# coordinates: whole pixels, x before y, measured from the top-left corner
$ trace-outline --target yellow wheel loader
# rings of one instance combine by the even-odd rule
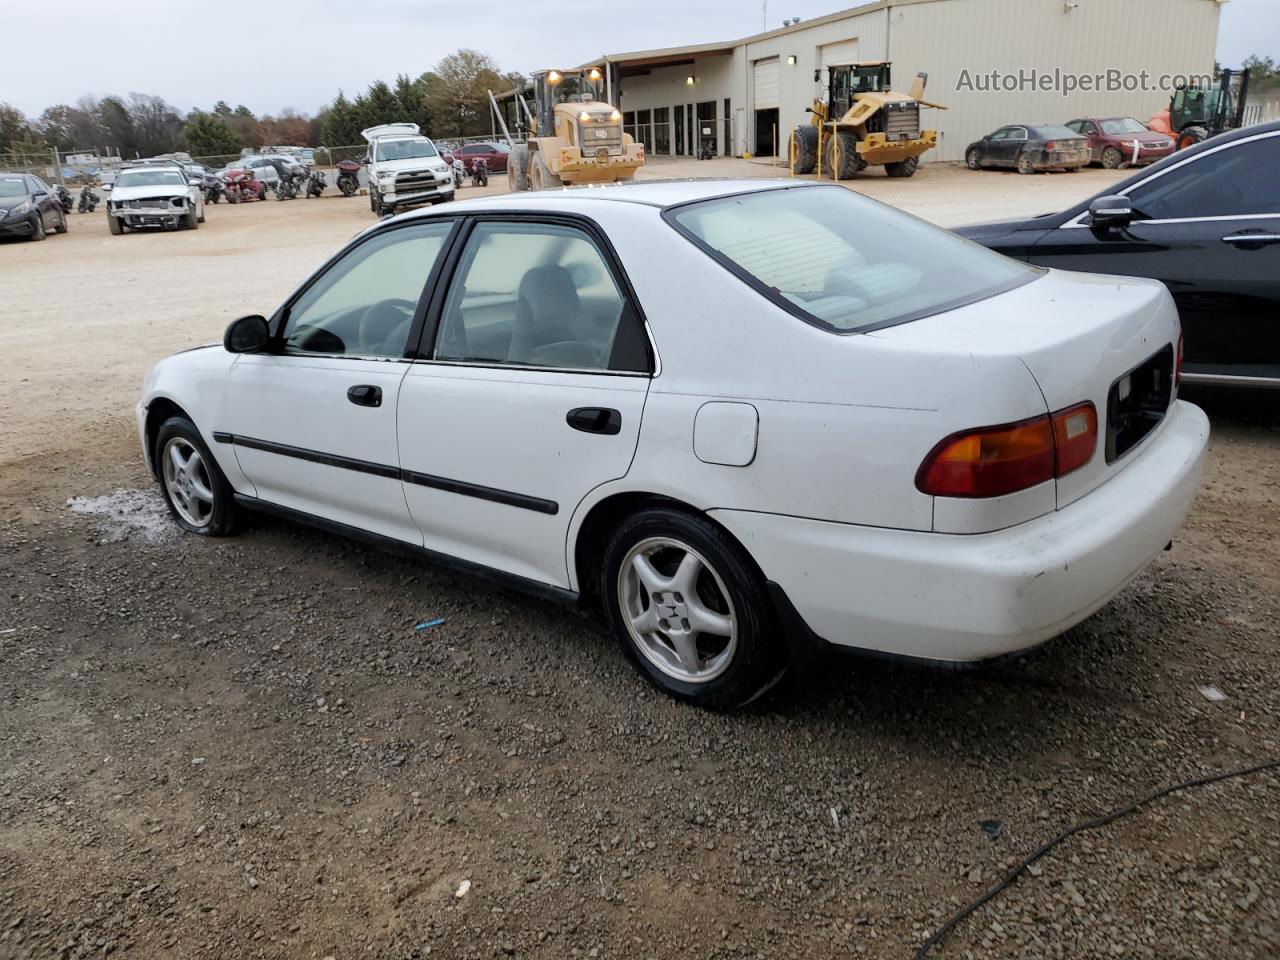
[[[517,96],[529,119],[528,143],[514,145],[508,159],[508,179],[510,190],[545,189],[566,185],[632,180],[644,161],[644,147],[623,131],[622,113],[600,97],[601,71],[593,70],[564,74],[555,70],[539,71],[530,78],[534,108],[531,112],[521,97]]]
[[[855,176],[867,166],[883,165],[890,177],[911,177],[917,168],[920,155],[937,145],[937,131],[920,129],[921,107],[946,108],[923,100],[927,74],[918,74],[907,95],[890,89],[890,63],[881,61],[828,65],[828,87],[809,109],[811,123],[797,127],[791,135],[789,149],[792,172],[802,174],[815,172],[844,180]],[[815,70],[814,83],[821,83],[821,71]]]

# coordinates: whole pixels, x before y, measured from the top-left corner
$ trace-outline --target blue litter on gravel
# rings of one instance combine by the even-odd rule
[[[420,631],[441,625],[445,623],[445,618],[438,618],[430,620],[424,621],[417,624],[414,629]]]

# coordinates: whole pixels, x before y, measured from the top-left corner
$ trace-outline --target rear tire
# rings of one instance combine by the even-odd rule
[[[1029,156],[1024,153],[1017,158],[1016,165],[1017,173],[1025,175],[1029,175],[1035,173],[1035,168]]]
[[[732,710],[746,705],[769,689],[788,669],[786,650],[763,577],[747,552],[721,529],[699,516],[664,507],[644,510],[625,520],[610,540],[603,558],[601,591],[610,625],[620,646],[641,673],[660,690],[677,699],[711,710]]]
[[[232,489],[194,424],[184,416],[174,416],[165,421],[158,431],[153,452],[153,462],[160,477],[161,491],[175,521],[186,531],[205,536],[225,536],[234,533],[240,514]],[[186,465],[185,471],[178,463]]]
[[[1124,161],[1122,155],[1119,150],[1114,147],[1108,147],[1102,151],[1101,160],[1102,166],[1106,169],[1116,169],[1120,168]]]
[[[981,152],[976,148],[972,148],[966,154],[966,163],[969,169],[977,171],[982,169]]]
[[[809,174],[814,172],[818,159],[818,131],[816,127],[809,125],[798,127],[793,131],[788,146],[791,166],[794,173],[799,174]]]
[[[68,231],[68,222],[66,213],[65,212],[61,214],[59,222],[54,231],[59,234],[66,234]]]
[[[919,164],[919,158],[914,156],[895,163],[890,163],[885,165],[886,174],[890,177],[899,178],[907,178],[913,176],[917,169]]]
[[[507,169],[508,188],[510,192],[526,191],[529,187],[527,179],[529,152],[527,145],[516,145],[512,150],[508,158]]]

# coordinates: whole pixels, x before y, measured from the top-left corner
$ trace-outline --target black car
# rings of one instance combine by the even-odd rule
[[[1042,170],[1059,169],[1073,172],[1090,163],[1091,153],[1087,137],[1065,126],[1048,124],[1014,124],[1005,126],[969,145],[965,153],[966,163],[970,169],[977,170],[992,167],[1004,167],[1016,169],[1020,173],[1029,174]]]
[[[1184,379],[1189,382],[1280,387],[1280,121],[1233,131],[1167,157],[1096,196],[1062,212],[1021,220],[960,227],[956,232],[1001,253],[1038,265],[1094,273],[1155,278],[1165,283],[1177,303],[1184,328]]]
[[[67,219],[58,195],[41,179],[28,173],[0,173],[0,237],[13,236],[27,237],[34,240],[43,240],[49,227],[58,233],[67,233]]]

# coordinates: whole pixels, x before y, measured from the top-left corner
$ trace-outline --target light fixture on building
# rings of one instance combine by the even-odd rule
[[[787,61],[789,65],[794,65],[797,63],[797,59],[796,55],[788,55]]]
[[[692,86],[696,83],[696,79],[694,75],[691,74],[686,77],[686,82],[685,80],[687,86]]]
[[[590,80],[594,82],[598,82],[601,79],[602,75],[598,68],[592,68],[588,75]]]
[[[554,86],[560,83],[562,78],[560,73],[555,70],[550,70],[547,75],[547,81],[549,85]]]

